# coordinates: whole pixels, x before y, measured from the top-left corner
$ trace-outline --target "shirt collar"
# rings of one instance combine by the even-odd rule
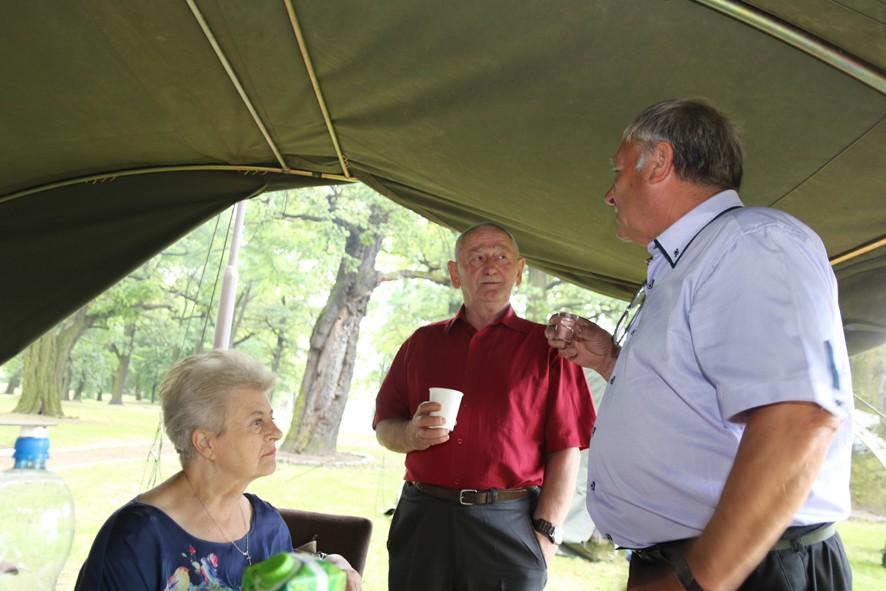
[[[715,218],[729,209],[744,206],[736,191],[732,190],[727,190],[716,194],[707,199],[685,214],[670,226],[655,239],[647,245],[647,249],[654,259],[657,252],[661,253],[672,267],[675,267],[680,258],[691,242],[702,229]]]
[[[510,328],[523,332],[527,332],[526,321],[517,316],[510,303],[499,318],[489,326],[498,324],[502,324]],[[466,319],[466,309],[463,303],[457,314],[446,323],[445,332],[448,333],[457,322],[461,321],[467,326],[471,326]]]

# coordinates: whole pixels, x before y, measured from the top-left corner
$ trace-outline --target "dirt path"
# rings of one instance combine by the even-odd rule
[[[153,440],[121,441],[110,440],[105,442],[81,446],[51,448],[47,467],[54,471],[83,469],[99,465],[110,464],[132,461],[144,461],[152,450]],[[164,442],[162,457],[165,460],[169,458],[175,459],[176,455],[170,443]],[[0,449],[0,456],[11,456],[13,450],[10,448]]]
[[[123,441],[110,440],[89,445],[55,448],[51,448],[47,467],[52,471],[82,469],[102,465],[133,461],[145,461],[152,452],[153,440]],[[345,466],[368,465],[372,463],[372,457],[350,453],[339,453],[332,457],[326,456],[296,455],[278,451],[278,462],[305,465]],[[162,451],[162,460],[176,460],[176,454],[170,442],[165,439]],[[0,457],[12,455],[12,448],[0,448]]]

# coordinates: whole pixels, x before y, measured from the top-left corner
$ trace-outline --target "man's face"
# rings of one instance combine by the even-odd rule
[[[646,185],[645,172],[650,165],[647,161],[639,170],[635,169],[642,152],[640,147],[632,143],[628,142],[620,145],[612,160],[614,176],[613,184],[605,195],[605,202],[615,208],[616,216],[616,236],[623,241],[633,241],[645,246],[650,241],[658,234],[649,234],[649,210],[646,203]]]
[[[481,306],[485,308],[497,310],[502,309],[508,304],[513,287],[520,283],[525,261],[519,257],[510,238],[498,229],[489,227],[482,227],[475,230],[464,239],[456,261],[449,261],[449,272],[454,287],[461,289],[465,304],[468,308]]]

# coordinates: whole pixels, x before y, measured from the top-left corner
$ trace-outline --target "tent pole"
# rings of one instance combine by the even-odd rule
[[[240,245],[242,237],[245,217],[246,201],[240,201],[235,206],[233,231],[228,263],[223,276],[214,337],[213,348],[217,350],[227,350],[230,346],[232,324],[238,281],[238,274],[237,270]]]
[[[288,168],[284,169],[273,167],[232,165],[185,165],[112,171],[107,173],[74,178],[38,186],[2,196],[0,196],[0,204],[33,194],[82,183],[92,183],[113,182],[116,178],[144,174],[211,171],[216,172],[236,172],[247,175],[281,174],[347,182],[355,182],[354,178],[348,178],[335,173],[325,173]]]
[[[692,0],[695,2],[740,21],[802,51],[876,90],[886,95],[886,78],[882,69],[839,49],[832,44],[804,30],[790,24],[772,15],[745,3],[732,0]]]
[[[881,238],[879,239],[859,247],[842,255],[830,259],[831,266],[835,266],[843,262],[850,260],[879,248],[886,246],[886,238]]]
[[[193,0],[185,0],[224,69],[265,140],[282,168],[289,169],[276,145],[262,121],[243,87],[200,11]]]
[[[333,125],[314,69],[307,48],[293,5],[291,0],[284,0],[292,28],[316,98],[344,175],[347,179],[353,178],[349,168],[347,158],[342,152],[335,129]]]

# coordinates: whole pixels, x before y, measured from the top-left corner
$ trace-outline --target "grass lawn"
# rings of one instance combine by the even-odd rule
[[[395,503],[402,478],[402,456],[382,449],[371,434],[341,436],[339,450],[367,455],[371,460],[362,466],[338,467],[295,465],[279,462],[277,471],[273,476],[255,481],[249,490],[278,506],[365,516],[374,522],[374,531],[364,581],[365,591],[382,591],[386,588],[387,556],[385,545],[390,519],[382,514]],[[99,528],[109,514],[138,493],[155,463],[145,455],[131,459],[56,470],[67,482],[75,497],[77,526],[72,551],[57,587],[59,591],[72,590],[79,569]],[[124,407],[111,407],[104,403],[86,401],[82,403],[64,403],[65,413],[78,419],[64,419],[51,432],[53,448],[58,451],[66,447],[83,447],[104,443],[122,449],[126,444],[153,439],[158,423],[159,407],[128,401]],[[855,590],[886,590],[886,570],[879,565],[886,538],[886,522],[852,520],[839,526],[854,570]],[[621,553],[614,553],[610,561],[591,563],[576,558],[556,557],[550,569],[548,590],[612,590],[624,588],[628,566]],[[164,456],[160,463],[160,479],[166,479],[179,468],[174,457]],[[10,447],[16,435],[13,428],[0,429],[0,447]],[[16,398],[3,396],[0,400],[0,413],[9,412],[15,404]],[[166,444],[164,454],[172,451]]]

